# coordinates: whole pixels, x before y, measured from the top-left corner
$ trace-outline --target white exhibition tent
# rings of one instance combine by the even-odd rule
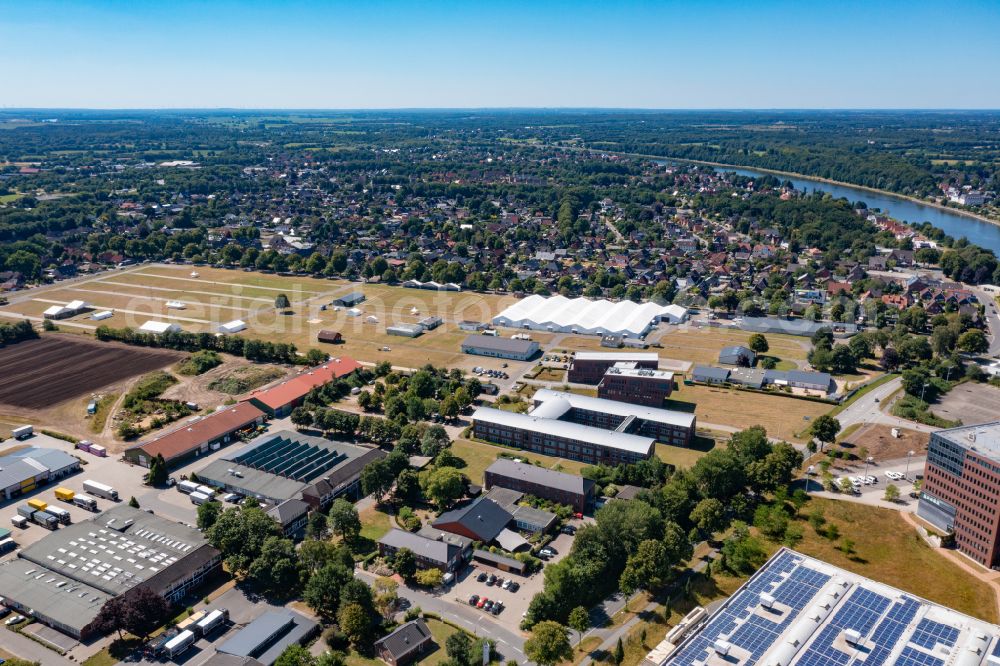
[[[491,320],[497,326],[557,332],[603,335],[619,335],[638,338],[644,336],[657,322],[682,323],[687,317],[688,311],[680,305],[660,305],[650,302],[640,304],[630,301],[591,300],[584,298],[569,298],[559,295],[547,297],[532,294],[507,308]]]

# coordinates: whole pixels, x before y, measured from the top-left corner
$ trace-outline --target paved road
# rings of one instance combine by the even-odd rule
[[[475,635],[488,637],[497,641],[497,649],[505,661],[512,659],[521,664],[530,663],[523,651],[525,637],[494,622],[480,611],[474,610],[461,603],[456,603],[447,591],[437,595],[406,587],[400,586],[398,593],[400,597],[408,600],[412,606],[418,606],[423,610],[435,613],[443,618],[466,628]],[[355,576],[367,583],[372,584],[377,577],[373,574],[359,569],[355,571]]]
[[[969,286],[968,288],[974,292],[979,300],[985,307],[985,317],[989,333],[990,346],[988,352],[988,356],[996,356],[1000,355],[1000,315],[995,298],[996,294],[988,291],[979,286]]]
[[[941,429],[936,427],[923,424],[893,416],[882,410],[888,406],[887,399],[894,393],[901,388],[901,379],[897,377],[863,395],[837,416],[843,429],[854,424],[861,424],[876,423],[930,433]]]

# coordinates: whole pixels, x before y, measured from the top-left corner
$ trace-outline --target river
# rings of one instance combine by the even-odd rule
[[[789,180],[797,190],[808,192],[814,190],[826,192],[837,198],[845,198],[852,202],[863,201],[870,208],[877,208],[893,218],[910,223],[918,223],[929,222],[949,235],[957,239],[964,236],[972,243],[992,251],[1000,257],[1000,226],[962,215],[943,209],[918,203],[908,199],[845,185],[833,184],[807,178],[764,173],[753,169],[730,167],[717,167],[718,172],[734,172],[741,175],[752,177],[772,175],[782,181]]]

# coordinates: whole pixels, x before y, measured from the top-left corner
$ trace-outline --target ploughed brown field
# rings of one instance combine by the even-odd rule
[[[184,355],[174,351],[128,347],[74,336],[46,334],[39,339],[26,341],[0,348],[0,403],[31,409],[47,408],[72,398],[87,394],[107,385],[168,365],[180,359]]]

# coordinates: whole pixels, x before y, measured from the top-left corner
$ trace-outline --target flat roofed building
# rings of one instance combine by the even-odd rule
[[[286,430],[261,435],[242,448],[211,462],[197,473],[198,478],[205,484],[222,490],[260,499],[273,504],[279,504],[291,499],[301,499],[315,509],[324,507],[340,496],[357,497],[360,475],[365,465],[386,455],[383,451]]]
[[[567,458],[591,464],[602,463],[612,465],[631,463],[647,459],[652,455],[655,443],[653,438],[634,435],[562,421],[552,418],[543,418],[486,407],[478,407],[472,416],[474,438],[489,442],[536,452],[541,454]]]
[[[89,626],[107,599],[124,595],[139,587],[146,587],[175,604],[221,566],[221,555],[198,530],[122,504],[89,519],[64,526],[18,552],[18,559],[0,567],[0,595],[6,605],[20,609],[30,609],[36,618],[76,638],[83,638],[94,632]]]
[[[649,369],[656,370],[659,364],[658,354],[646,352],[576,352],[571,362],[568,370],[567,381],[574,383],[599,384],[609,369],[617,364],[622,363],[634,364],[635,368]]]
[[[484,471],[484,484],[486,489],[503,488],[527,494],[561,504],[571,506],[577,512],[586,512],[593,508],[596,497],[596,485],[594,481],[578,476],[504,458],[499,458]]]
[[[329,361],[273,386],[255,391],[246,399],[273,418],[281,418],[290,414],[293,408],[300,405],[310,391],[359,370],[362,366],[354,359],[347,357],[340,357]]]
[[[265,413],[249,402],[243,402],[224,407],[210,415],[187,421],[183,425],[126,449],[124,456],[126,460],[147,468],[153,459],[162,454],[169,467],[175,467],[208,453],[214,448],[231,443],[239,438],[239,433],[251,431],[265,420]]]
[[[635,363],[618,362],[608,369],[597,386],[598,398],[654,407],[661,407],[673,391],[674,383],[674,373],[665,371],[638,367]]]
[[[528,414],[533,417],[540,409],[549,412],[547,416],[566,422],[652,438],[665,443],[684,446],[689,444],[696,430],[696,416],[691,413],[633,404],[548,389],[540,389],[533,394],[535,409]],[[558,406],[561,414],[552,413],[545,404],[551,401]]]
[[[983,666],[996,663],[995,655],[1000,654],[1000,627],[993,625],[783,547],[704,622],[692,624],[686,632],[672,632],[642,663],[649,666],[748,666],[752,665],[817,666],[858,664],[908,666]]]
[[[318,631],[319,624],[292,610],[270,610],[259,616],[218,647],[217,652],[233,656],[254,659],[266,666],[271,666],[289,646],[304,643]]]
[[[40,485],[51,483],[59,479],[77,472],[81,469],[81,460],[58,449],[38,447],[28,447],[0,457],[0,498],[8,500],[33,491]],[[15,440],[11,440],[12,446]]]
[[[364,294],[360,292],[353,292],[332,300],[330,305],[342,307],[352,307],[366,300],[366,298]]]
[[[478,334],[474,334],[466,337],[461,346],[462,352],[468,354],[524,361],[528,360],[537,354],[540,348],[536,341],[506,338],[502,337]]]
[[[977,562],[989,568],[1000,566],[1000,421],[989,423],[941,430],[931,434],[918,507],[918,515],[945,532],[954,532],[957,548]]]

